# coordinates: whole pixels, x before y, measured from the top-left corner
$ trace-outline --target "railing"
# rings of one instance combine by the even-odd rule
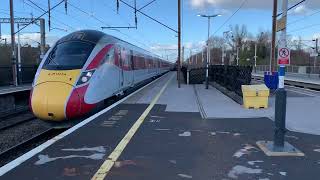
[[[13,85],[12,72],[12,67],[6,66],[0,66],[0,86],[9,85]]]
[[[251,79],[252,67],[250,66],[231,66],[215,65],[211,65],[209,71],[210,81],[213,81],[233,92],[237,93],[238,95],[242,95],[241,85],[248,85],[251,83]]]
[[[305,74],[320,74],[320,66],[297,66],[293,65],[291,66],[287,66],[286,68],[286,72],[290,73]],[[257,65],[256,70],[258,72],[270,71],[269,70],[269,65]]]
[[[298,79],[302,81],[313,81],[320,82],[320,67],[318,66],[315,67],[311,66],[287,66],[286,69],[286,76],[291,78]],[[260,65],[258,66],[257,67],[255,71],[252,72],[256,72],[255,73],[263,75],[263,72],[268,71],[269,71],[269,66],[267,65]]]
[[[209,68],[209,81],[214,82],[215,82],[229,90],[238,94],[238,95],[242,95],[241,86],[242,85],[247,85],[251,83],[251,79],[252,67],[250,66],[234,66],[214,65],[210,65]],[[182,67],[182,72],[186,83],[189,82],[189,84],[202,84],[205,80],[205,72],[206,68],[203,67],[199,68],[194,68]]]
[[[32,83],[33,80],[38,66],[34,65],[23,65],[22,64],[20,73],[18,73],[18,80],[19,84]],[[0,86],[10,85],[14,85],[13,84],[12,66],[0,66]]]

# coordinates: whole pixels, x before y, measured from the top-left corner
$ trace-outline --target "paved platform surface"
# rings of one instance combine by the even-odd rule
[[[31,84],[22,84],[24,85],[14,86],[0,86],[0,95],[12,93],[23,91],[30,90],[31,88]]]
[[[108,172],[106,179],[116,180],[167,179],[225,180],[238,179],[248,180],[287,179],[291,180],[314,179],[319,176],[320,166],[320,136],[289,131],[285,139],[307,155],[303,157],[268,157],[259,149],[255,143],[260,140],[272,140],[273,134],[273,121],[266,117],[248,117],[252,112],[241,115],[239,106],[239,112],[242,118],[222,118],[223,113],[217,110],[220,108],[226,108],[231,105],[237,107],[230,102],[226,103],[224,97],[216,100],[218,104],[210,104],[210,98],[221,96],[211,86],[209,90],[203,90],[202,86],[192,86],[182,85],[181,89],[175,88],[177,84],[174,77],[144,120],[139,128]],[[160,90],[174,74],[169,73],[117,106],[99,116],[92,121],[45,149],[2,176],[0,179],[45,179],[91,179],[108,157],[114,150],[127,133],[156,96]],[[237,114],[236,110],[229,112],[225,109],[225,114]],[[221,117],[208,118],[220,113]],[[208,115],[203,119],[203,112]],[[211,112],[207,109],[217,109]]]

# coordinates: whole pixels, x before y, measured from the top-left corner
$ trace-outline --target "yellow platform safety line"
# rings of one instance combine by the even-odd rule
[[[138,119],[130,129],[114,150],[108,157],[101,166],[95,174],[91,179],[92,180],[103,180],[107,175],[125,148],[139,128],[144,121],[147,116],[150,112],[151,110],[159,99],[162,94],[168,85],[171,81],[173,79],[174,75],[173,74],[170,78],[155,97],[151,102],[150,104]]]

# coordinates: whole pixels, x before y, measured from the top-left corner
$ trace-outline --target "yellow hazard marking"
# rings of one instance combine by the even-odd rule
[[[71,70],[48,70],[42,69],[39,74],[37,81],[34,86],[32,95],[31,104],[33,112],[35,116],[43,120],[61,121],[65,119],[65,109],[68,98],[72,92],[73,86],[81,72],[81,69]],[[49,116],[48,113],[52,113],[52,116]]]
[[[150,104],[138,119],[124,137],[116,147],[112,153],[111,153],[91,179],[92,180],[103,180],[107,175],[125,148],[139,128],[144,121],[147,116],[150,112],[151,110],[159,99],[162,94],[174,76],[172,75],[170,78],[155,97],[151,102]]]

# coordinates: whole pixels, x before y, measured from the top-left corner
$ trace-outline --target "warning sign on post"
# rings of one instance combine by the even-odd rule
[[[290,65],[290,49],[285,47],[283,48],[279,48],[278,51],[278,65]]]

